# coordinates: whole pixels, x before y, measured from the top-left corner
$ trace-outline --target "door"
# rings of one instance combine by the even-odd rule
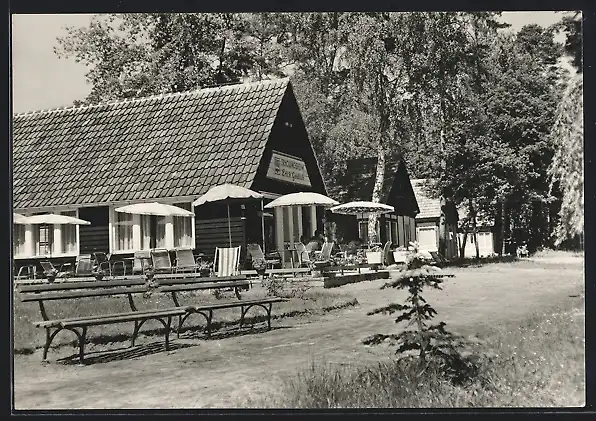
[[[420,250],[431,251],[437,251],[436,236],[436,227],[418,227],[418,239]]]

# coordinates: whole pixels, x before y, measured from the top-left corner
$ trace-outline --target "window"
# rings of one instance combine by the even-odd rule
[[[193,219],[195,218],[189,217],[173,217],[174,239],[174,247],[193,247],[192,227]],[[190,202],[186,203],[181,203],[175,205],[179,207],[191,211],[191,203]]]
[[[53,239],[53,229],[51,225],[43,224],[45,225],[33,225],[33,238],[35,246],[34,253],[38,256],[47,256],[51,255]]]
[[[150,243],[151,237],[151,215],[140,215],[140,236],[141,234],[140,249],[143,250],[149,250],[151,247]]]
[[[25,255],[26,251],[25,246],[25,235],[26,229],[25,225],[21,224],[13,224],[13,257],[17,257]]]
[[[391,240],[394,244],[398,245],[399,244],[398,237],[398,225],[397,221],[393,220],[391,222]]]
[[[122,251],[123,250],[133,250],[133,215],[131,214],[120,212],[115,212],[115,220],[116,218],[115,228],[114,249]]]
[[[77,226],[70,224],[60,224],[61,238],[61,250],[62,254],[77,254]],[[61,212],[61,214],[68,216],[77,217],[77,211],[69,211],[67,212]]]
[[[166,237],[166,217],[162,216],[158,216],[157,218],[156,237],[156,247],[159,248],[167,248]]]
[[[359,236],[363,243],[365,243],[365,244],[369,242],[368,233],[368,219],[363,219],[365,220],[359,220],[358,224],[359,228]],[[377,241],[381,240],[380,239],[379,226],[379,219],[377,219],[376,227],[376,231]]]

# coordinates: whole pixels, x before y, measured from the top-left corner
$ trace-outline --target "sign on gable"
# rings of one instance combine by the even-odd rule
[[[311,187],[311,183],[308,174],[306,166],[303,160],[299,158],[273,151],[267,174],[268,178],[291,183]]]

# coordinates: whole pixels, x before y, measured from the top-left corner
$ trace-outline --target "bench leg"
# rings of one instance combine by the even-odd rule
[[[80,365],[84,365],[84,349],[86,338],[87,331],[87,327],[86,326],[82,328],[82,331],[79,337],[79,363]]]
[[[130,346],[131,348],[135,346],[135,341],[138,334],[138,332],[140,328],[139,322],[138,321],[134,321],[134,327],[135,325],[131,339],[131,344]]]
[[[271,319],[272,303],[269,303],[269,305],[267,309],[267,316],[268,330],[272,329],[271,328]]]
[[[42,356],[43,361],[47,361],[47,356],[50,344],[52,340],[55,335],[51,335],[50,332],[50,328],[45,328],[46,332],[46,339],[43,350],[43,358]]]
[[[238,297],[236,298],[240,300],[242,299],[240,293],[239,289],[240,288],[236,287],[234,289],[236,297]]]
[[[182,315],[179,315],[178,318],[178,322],[176,330],[177,336],[177,338],[180,338],[180,331],[182,324]]]
[[[209,315],[207,318],[207,327],[206,325],[207,333],[208,338],[211,334],[211,326],[213,314],[213,310],[209,310]]]
[[[166,351],[169,351],[169,337],[172,319],[172,317],[168,315],[167,320],[165,336],[165,347]]]

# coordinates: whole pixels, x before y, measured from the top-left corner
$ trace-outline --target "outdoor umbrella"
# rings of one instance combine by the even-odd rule
[[[313,205],[318,206],[326,206],[326,207],[338,205],[340,203],[322,194],[311,192],[298,192],[284,195],[274,200],[265,206],[267,209],[284,206],[309,206]]]
[[[27,223],[30,224],[51,225],[49,224],[57,225],[61,224],[78,225],[90,225],[91,222],[70,216],[49,213],[47,214],[41,214],[32,216],[27,218]],[[50,248],[50,257],[51,255],[51,246]]]
[[[361,213],[373,213],[380,214],[389,213],[394,211],[394,207],[392,206],[380,203],[364,201],[355,201],[342,204],[331,208],[330,210],[335,213],[347,215],[355,215]]]
[[[91,222],[77,218],[65,215],[54,214],[48,213],[50,214],[45,214],[35,215],[27,218],[27,224],[52,224],[56,225],[60,224],[83,225],[90,225]]]
[[[380,214],[389,213],[394,211],[394,207],[389,205],[384,204],[375,202],[363,201],[355,201],[342,204],[331,208],[330,210],[335,213],[347,215],[356,215],[360,213],[369,213]]]
[[[198,206],[208,203],[220,202],[227,204],[228,228],[230,248],[232,247],[231,236],[230,213],[230,204],[235,202],[244,201],[252,199],[260,199],[262,205],[263,195],[257,192],[240,186],[229,184],[222,184],[211,188],[208,191],[193,202],[194,206]],[[262,216],[262,224],[263,246],[264,248],[264,222]]]
[[[22,225],[30,223],[28,218],[20,214],[16,213],[13,212],[13,223],[16,224],[22,224]]]
[[[147,203],[139,203],[123,206],[115,209],[116,212],[135,214],[163,216],[175,216],[190,217],[194,216],[193,212],[187,210],[176,206],[154,202]]]

